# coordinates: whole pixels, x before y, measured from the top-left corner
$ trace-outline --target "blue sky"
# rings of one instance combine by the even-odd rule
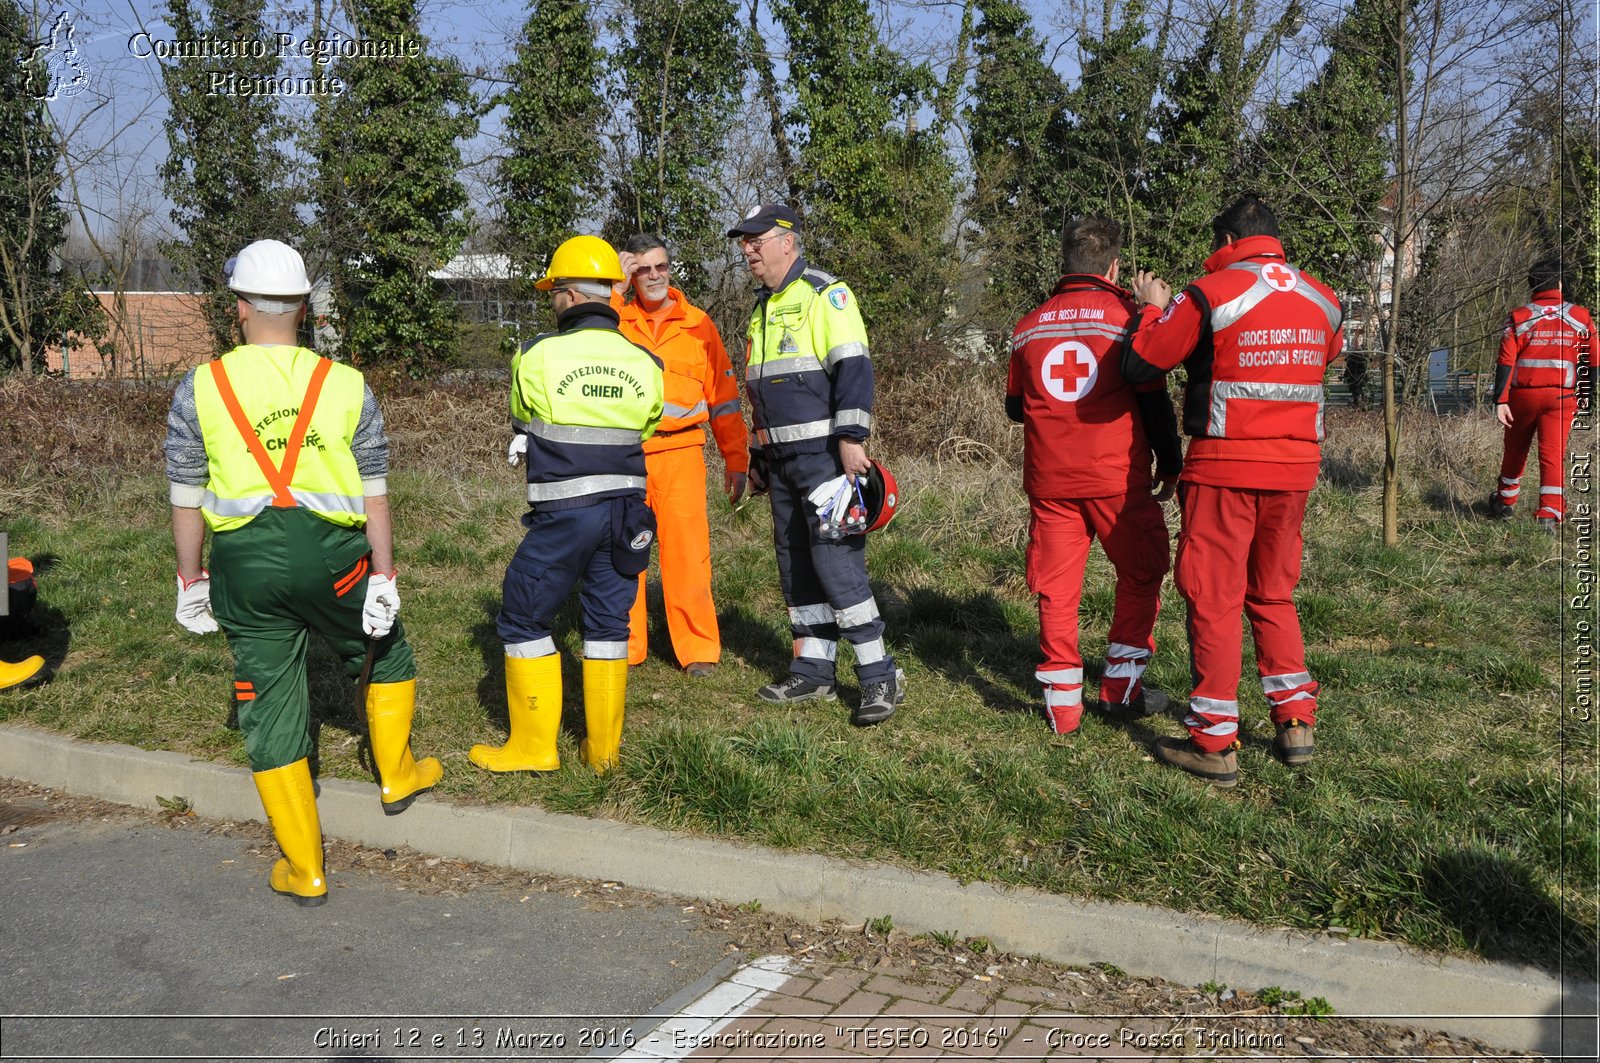
[[[118,221],[134,220],[161,229],[169,223],[157,171],[167,152],[162,124],[166,112],[158,59],[134,53],[150,49],[140,33],[152,40],[171,40],[162,18],[163,4],[143,5],[113,0],[23,0],[37,5],[39,23],[48,26],[63,11],[72,21],[79,64],[88,81],[79,94],[59,93],[50,105],[54,117],[65,131],[79,198],[87,205],[97,231],[108,233]],[[422,24],[432,49],[454,55],[477,78],[480,96],[495,91],[494,75],[505,67],[526,14],[525,4],[508,0],[422,0]],[[959,0],[877,0],[879,19],[893,47],[914,58],[943,57],[953,40],[960,13]],[[1100,10],[1093,0],[1038,1],[1035,27],[1065,76],[1073,76],[1076,54],[1073,25],[1079,4]],[[484,186],[497,145],[498,114],[490,114],[478,139],[464,148],[464,178],[477,204],[489,198]],[[310,0],[269,2],[267,25],[300,41],[310,35]],[[1267,75],[1267,83],[1292,88],[1316,58],[1300,48],[1302,59],[1280,56]],[[1579,41],[1596,46],[1595,0],[1579,0],[1575,10],[1584,23]],[[286,75],[311,75],[311,62],[296,56],[285,64]],[[1314,18],[1337,10],[1342,0],[1312,0]],[[336,0],[324,0],[326,8],[337,8]],[[1193,33],[1197,25],[1179,27]]]
[[[155,42],[170,41],[173,35],[162,20],[164,5],[119,4],[105,0],[72,0],[38,8],[40,25],[51,26],[63,11],[71,21],[77,63],[88,80],[76,90],[63,84],[47,106],[65,134],[79,194],[99,230],[107,233],[120,219],[154,218],[157,227],[166,223],[166,206],[157,171],[167,152],[162,124],[168,110],[161,85],[160,59],[150,54]],[[490,76],[503,67],[511,50],[511,40],[525,17],[520,6],[500,0],[471,0],[453,3],[430,3],[425,6],[423,28],[431,48],[457,56],[471,72]],[[268,25],[301,41],[312,35],[309,4],[269,4]],[[470,161],[493,151],[494,119],[489,120],[478,142],[465,151]],[[285,61],[284,74],[308,77],[315,72],[310,61],[297,55]],[[335,23],[335,28],[348,33],[349,27]]]

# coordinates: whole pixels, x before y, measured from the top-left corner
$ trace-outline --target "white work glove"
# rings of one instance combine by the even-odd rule
[[[527,438],[525,434],[519,432],[514,434],[507,450],[508,464],[514,467],[520,464],[525,458],[527,447]]]
[[[176,576],[177,591],[176,620],[191,633],[202,634],[218,631],[219,626],[213,616],[210,598],[209,571],[202,570],[201,575],[190,581],[185,581],[181,574]]]
[[[386,575],[374,572],[369,576],[363,613],[363,631],[370,636],[380,639],[388,635],[393,627],[400,608],[400,601],[396,584],[397,571]]]

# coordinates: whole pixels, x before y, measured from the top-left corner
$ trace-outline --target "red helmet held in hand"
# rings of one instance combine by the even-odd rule
[[[867,523],[862,532],[872,532],[885,527],[895,516],[900,498],[897,482],[891,472],[881,463],[873,461],[865,475],[859,478],[859,484],[867,512]]]

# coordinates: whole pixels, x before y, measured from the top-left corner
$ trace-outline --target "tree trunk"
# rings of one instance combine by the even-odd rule
[[[1407,118],[1407,58],[1406,39],[1409,4],[1402,1],[1396,22],[1397,87],[1396,134],[1396,200],[1393,215],[1394,262],[1391,274],[1387,332],[1382,363],[1382,401],[1385,441],[1385,454],[1382,484],[1382,535],[1385,546],[1398,546],[1398,519],[1400,484],[1399,456],[1400,430],[1395,375],[1409,221],[1410,179],[1410,149]]]

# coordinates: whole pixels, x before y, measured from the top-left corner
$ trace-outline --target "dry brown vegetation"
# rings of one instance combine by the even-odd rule
[[[91,470],[145,474],[159,469],[171,383],[88,383],[12,376],[0,380],[0,513],[61,504],[70,496],[73,484]],[[895,370],[880,375],[876,451],[888,460],[915,470],[917,480],[982,482],[1009,503],[1016,483],[995,475],[997,468],[1020,469],[1023,433],[1004,416],[1004,366],[916,361],[914,352],[894,358]],[[490,374],[424,383],[379,373],[368,375],[384,407],[395,467],[446,475],[490,468],[503,452],[507,421],[504,377]],[[1418,492],[1436,491],[1464,506],[1487,490],[1483,473],[1498,457],[1501,432],[1487,409],[1477,414],[1443,417],[1422,410],[1407,412],[1402,430],[1402,465]],[[1323,471],[1331,484],[1357,493],[1375,485],[1382,458],[1381,420],[1377,412],[1330,410]]]

